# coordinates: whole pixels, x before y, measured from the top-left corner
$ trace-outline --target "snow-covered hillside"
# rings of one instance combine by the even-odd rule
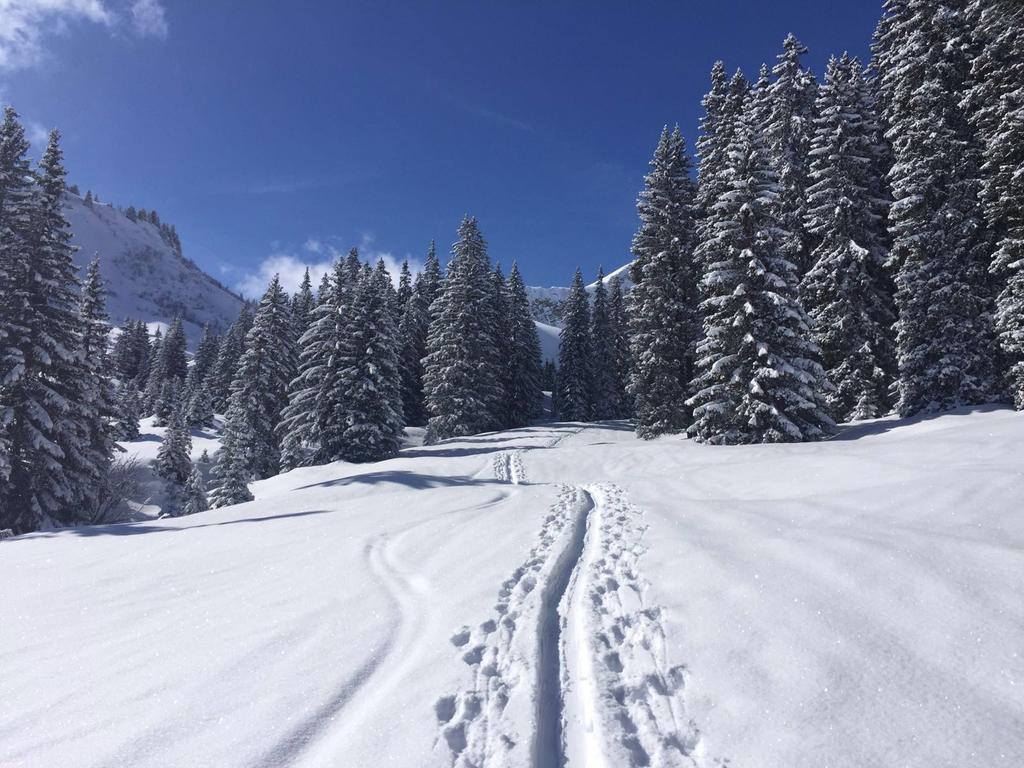
[[[166,243],[155,226],[147,221],[132,221],[123,213],[110,205],[98,203],[86,205],[78,195],[66,193],[64,212],[73,233],[72,243],[79,248],[75,257],[76,264],[83,268],[95,255],[99,255],[102,275],[108,292],[107,307],[113,325],[120,325],[126,318],[169,324],[178,313],[182,315],[190,345],[197,343],[202,325],[208,323],[219,332],[225,331],[236,318],[242,306],[242,301],[187,259],[183,258]]]
[[[549,287],[529,286],[526,289],[530,303],[533,316],[536,320],[545,324],[557,327],[561,326],[564,303],[570,292],[570,287],[554,286]],[[624,292],[631,290],[634,285],[629,276],[630,262],[614,270],[606,276],[606,281],[615,276],[619,277]],[[585,286],[590,293],[596,288],[596,281]]]
[[[0,766],[27,768],[50,766],[333,766],[387,768],[474,766],[624,768],[728,765],[734,768],[1017,766],[1024,764],[1024,605],[1020,598],[1024,551],[1019,448],[1024,440],[1024,415],[982,409],[908,421],[889,419],[847,427],[829,443],[713,448],[676,438],[639,442],[626,424],[541,426],[406,449],[394,460],[363,466],[340,463],[298,470],[253,485],[256,501],[183,518],[34,534],[0,542]]]

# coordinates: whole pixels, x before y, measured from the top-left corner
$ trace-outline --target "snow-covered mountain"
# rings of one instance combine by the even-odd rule
[[[88,206],[79,195],[68,193],[65,199],[64,212],[73,233],[72,244],[79,247],[74,260],[82,268],[97,254],[100,259],[100,267],[107,289],[107,307],[113,325],[120,325],[127,318],[169,324],[178,313],[182,316],[190,345],[196,343],[203,325],[208,324],[219,332],[226,330],[237,316],[244,301],[177,252],[162,237],[157,227],[147,221],[132,221],[121,211],[108,204],[94,202]]]
[[[540,322],[557,328],[561,326],[564,303],[570,292],[570,287],[556,286],[545,287],[539,286],[528,286],[526,290],[534,319]],[[634,284],[629,276],[629,268],[632,262],[628,262],[606,275],[606,282],[614,276],[618,276],[622,285],[624,292],[631,290]],[[597,282],[588,285],[587,290],[593,292]]]

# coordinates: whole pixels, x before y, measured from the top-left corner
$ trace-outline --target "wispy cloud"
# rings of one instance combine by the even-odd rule
[[[169,29],[164,8],[158,0],[136,0],[131,7],[130,12],[133,28],[139,36],[147,37],[167,38]]]
[[[341,238],[332,236],[328,238],[309,237],[300,247],[292,249],[276,249],[252,271],[244,275],[237,285],[239,292],[248,298],[259,298],[264,292],[267,285],[274,275],[278,275],[283,287],[293,293],[301,283],[305,272],[308,268],[315,288],[321,279],[332,267],[335,261],[347,253],[347,249],[333,244],[343,242]],[[408,256],[399,259],[392,252],[376,248],[374,234],[367,232],[361,235],[358,246],[361,259],[367,263],[374,264],[382,258],[394,282],[400,273],[402,262],[407,259],[414,274],[422,270],[423,264],[421,260]]]
[[[164,7],[159,0],[135,0],[128,6],[125,0],[114,1],[108,0],[0,0],[0,72],[31,68],[45,60],[47,53],[46,45],[50,38],[70,34],[72,23],[89,23],[103,26],[113,33],[125,28],[138,37],[167,37],[168,29]]]

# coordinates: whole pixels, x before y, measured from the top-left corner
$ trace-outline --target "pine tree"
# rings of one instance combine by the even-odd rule
[[[209,507],[205,484],[202,474],[197,467],[192,467],[184,488],[180,514],[184,516],[206,511]]]
[[[0,385],[0,397],[7,429],[9,480],[0,486],[0,524],[19,532],[34,530],[49,523],[75,520],[81,513],[80,505],[88,496],[88,424],[72,408],[83,371],[80,347],[81,327],[71,237],[62,209],[66,175],[57,131],[53,131],[37,169],[35,189],[11,178],[13,174],[25,173],[27,145],[13,110],[7,108],[0,134],[0,160],[3,164],[3,218],[0,250],[9,293],[3,296],[5,337]]]
[[[239,362],[244,351],[246,337],[253,323],[253,312],[246,306],[241,311],[238,318],[221,340],[217,358],[208,375],[208,383],[215,413],[224,413],[227,409],[231,385],[237,371]]]
[[[722,173],[728,162],[727,150],[734,135],[738,118],[741,113],[749,91],[749,83],[739,69],[727,83],[724,64],[720,61],[713,66],[711,75],[712,87],[701,103],[706,111],[700,122],[701,135],[697,142],[697,152],[699,159],[698,183],[695,198],[697,229],[697,243],[704,243],[714,236],[705,226],[713,207],[722,193]],[[642,265],[635,262],[630,273],[634,283],[638,282],[642,273]],[[695,255],[695,262],[700,263],[700,250]]]
[[[196,387],[187,401],[186,421],[189,426],[203,428],[211,427],[214,422],[214,413],[212,405],[212,400],[207,383],[204,379]]]
[[[321,294],[324,298],[314,311],[310,325],[299,341],[300,352],[298,373],[290,383],[288,403],[283,410],[278,430],[282,444],[282,468],[288,469],[312,463],[324,463],[340,459],[345,425],[345,391],[341,379],[342,345],[345,326],[352,308],[353,285],[350,265],[340,258],[332,268],[329,286]]]
[[[705,337],[698,347],[696,394],[689,400],[696,418],[689,432],[702,442],[721,444],[813,440],[826,436],[833,426],[821,398],[826,382],[803,310],[797,298],[796,268],[785,256],[791,235],[781,228],[777,184],[769,152],[753,120],[757,107],[750,104],[739,122],[729,149],[729,163],[723,174],[724,193],[713,209],[715,238],[705,244],[707,271],[702,282],[705,298],[702,304]]]
[[[399,449],[402,432],[401,396],[391,280],[382,259],[375,270],[366,267],[360,277],[349,319],[346,323],[342,348],[344,359],[341,372],[345,393],[345,428],[342,441],[341,458],[353,462],[378,461],[395,455]]]
[[[158,364],[162,367],[163,379],[176,379],[183,384],[188,372],[187,358],[186,356],[187,342],[183,327],[181,315],[175,317],[172,323],[164,337]]]
[[[108,351],[110,327],[105,307],[105,290],[101,279],[98,259],[93,259],[88,266],[79,304],[80,332],[78,347],[80,358],[76,379],[72,382],[73,396],[69,411],[80,426],[80,465],[76,468],[80,474],[80,503],[85,512],[95,512],[99,503],[99,493],[107,477],[115,447],[115,421],[118,415],[118,406],[112,381]]]
[[[412,292],[413,284],[413,280],[408,261],[408,259],[404,259],[400,270],[399,285],[397,292],[397,310],[400,311],[406,304]]]
[[[191,442],[191,436],[182,413],[176,412],[173,416],[157,454],[157,474],[170,484],[180,486],[184,484],[192,470],[192,466],[190,458]]]
[[[140,396],[134,381],[130,379],[121,385],[118,399],[117,414],[117,439],[124,441],[136,440],[140,434],[139,426],[140,412]]]
[[[592,368],[592,354],[589,323],[589,305],[581,271],[577,268],[565,305],[563,320],[564,325],[560,333],[559,362],[559,418],[568,421],[587,421],[591,418],[592,404],[590,400]]]
[[[615,387],[620,408],[616,418],[630,418],[633,414],[632,399],[628,392],[628,385],[632,368],[626,299],[619,276],[615,274],[609,281],[609,322],[615,361],[614,365]]]
[[[895,371],[895,359],[889,330],[896,321],[882,271],[887,258],[885,202],[879,200],[877,129],[870,97],[858,62],[846,55],[829,60],[824,82],[819,90],[808,194],[806,229],[819,243],[811,255],[812,267],[803,278],[800,295],[808,314],[829,380],[834,386],[826,398],[831,412],[843,421],[878,417],[891,409],[889,391]]]
[[[424,365],[424,391],[429,414],[426,437],[428,442],[486,431],[494,423],[489,409],[494,400],[493,394],[498,377],[491,348],[489,301],[493,298],[490,288],[490,268],[484,239],[474,218],[465,217],[459,228],[459,239],[454,245],[443,286],[431,306],[431,322]]]
[[[621,404],[616,369],[616,340],[613,333],[612,322],[609,309],[603,268],[599,268],[598,277],[593,294],[590,330],[592,367],[590,400],[592,418],[596,420],[605,420],[619,418],[621,411]]]
[[[207,324],[203,329],[192,363],[188,370],[184,391],[186,397],[190,399],[197,390],[200,384],[204,383],[206,379],[216,362],[220,345],[220,341]]]
[[[30,169],[27,154],[29,145],[15,110],[6,106],[0,132],[0,527],[14,528],[18,517],[24,517],[24,525],[35,525],[30,513],[16,510],[4,500],[3,485],[11,475],[12,444],[19,414],[16,409],[18,390],[28,383],[23,351],[30,331],[27,321],[29,307],[26,284],[31,258],[29,223],[33,198]]]
[[[294,326],[294,337],[297,341],[307,329],[312,317],[312,313],[317,303],[313,295],[311,279],[309,269],[306,268],[303,279],[298,290],[292,297],[291,309]]]
[[[399,360],[403,411],[405,423],[410,426],[425,426],[427,417],[423,393],[423,367],[422,360],[426,353],[426,341],[429,328],[429,304],[425,296],[423,276],[418,275],[403,307],[398,328]]]
[[[647,439],[686,428],[692,416],[685,404],[688,386],[693,374],[693,354],[700,332],[697,314],[697,279],[693,253],[695,245],[694,189],[689,177],[690,164],[678,128],[671,133],[665,128],[662,133],[637,203],[640,225],[633,242],[634,264],[642,265],[630,298],[632,307],[630,326],[632,367],[629,389],[634,401],[637,435]]]
[[[874,45],[880,95],[895,161],[889,176],[894,202],[890,212],[891,263],[896,272],[898,392],[897,410],[904,416],[993,399],[998,393],[992,302],[993,290],[987,270],[992,249],[981,206],[980,147],[968,125],[965,102],[969,79],[970,31],[963,12],[964,3],[935,0],[889,0]]]
[[[509,379],[509,364],[513,353],[510,336],[510,313],[508,287],[499,263],[491,272],[490,279],[491,301],[488,306],[491,343],[489,347],[496,378],[492,391],[492,400],[488,407],[491,417],[491,429],[496,430],[504,429],[510,427],[510,396],[507,390]]]
[[[431,240],[421,277],[421,293],[429,312],[433,302],[440,292],[443,283],[443,279],[439,260],[437,256],[435,242]]]
[[[1024,7],[1012,0],[975,0],[970,7],[972,25],[979,40],[979,51],[972,64],[973,86],[969,94],[971,124],[983,143],[983,181],[982,194],[987,222],[996,243],[990,269],[999,282],[995,318],[1000,344],[1008,363],[1009,389],[1017,410],[1024,410],[1024,206],[1020,205],[1024,197]]]
[[[769,153],[778,178],[780,223],[793,237],[791,259],[796,264],[799,276],[809,268],[809,254],[813,244],[804,229],[806,189],[808,185],[809,161],[817,86],[813,74],[803,66],[801,59],[807,52],[807,48],[791,34],[786,37],[778,62],[772,70],[774,80],[768,87],[768,104],[765,129]]]
[[[260,302],[251,328],[246,336],[245,347],[232,383],[230,401],[225,421],[225,432],[230,434],[236,451],[246,469],[257,478],[271,477],[280,471],[280,439],[277,429],[287,399],[288,387],[296,372],[296,364],[292,321],[288,296],[275,275]]]
[[[209,496],[210,507],[217,508],[252,501],[254,497],[249,490],[248,485],[250,473],[247,467],[244,453],[237,448],[232,435],[226,434],[216,455],[212,474],[214,481],[214,486]]]
[[[523,427],[541,416],[543,407],[542,390],[541,350],[537,328],[532,316],[524,282],[517,264],[513,263],[508,280],[508,333],[510,354],[506,371],[505,391],[507,396],[508,427]]]

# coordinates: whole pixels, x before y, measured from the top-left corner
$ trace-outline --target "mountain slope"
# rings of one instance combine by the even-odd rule
[[[178,313],[182,316],[190,344],[197,343],[202,325],[208,324],[219,332],[226,330],[237,316],[243,304],[242,300],[177,252],[164,241],[156,227],[148,222],[129,220],[125,214],[110,205],[98,203],[88,205],[77,195],[70,193],[65,196],[64,212],[73,233],[72,244],[79,247],[74,260],[82,268],[97,254],[100,259],[100,269],[107,288],[107,307],[113,325],[120,325],[127,318],[168,325]]]
[[[534,319],[542,323],[557,327],[561,326],[564,303],[570,292],[570,287],[556,286],[545,287],[539,286],[528,286],[526,290]],[[618,276],[624,292],[628,293],[634,285],[629,276],[629,268],[632,262],[630,262],[605,275],[605,283],[614,276]],[[586,286],[587,291],[592,292],[596,286],[596,281]]]

